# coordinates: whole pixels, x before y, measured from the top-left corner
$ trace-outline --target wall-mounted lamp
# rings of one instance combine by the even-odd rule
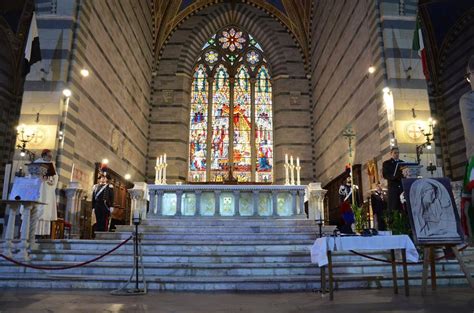
[[[416,146],[416,153],[418,165],[421,161],[421,154],[423,154],[423,149],[425,148],[429,150],[433,149],[432,148],[432,143],[434,139],[434,129],[436,126],[436,120],[435,120],[430,117],[428,120],[428,130],[426,130],[421,127],[418,127],[425,138],[425,142],[422,144]],[[436,166],[430,164],[433,173],[436,169]]]
[[[81,76],[86,77],[88,77],[90,73],[88,72],[90,71],[84,68],[80,70],[80,72]]]
[[[18,141],[21,143],[17,145],[17,148],[20,149],[20,156],[24,158],[27,154],[29,156],[30,160],[34,160],[35,154],[30,151],[26,148],[27,144],[32,141],[35,137],[36,135],[34,131],[27,132],[26,127],[26,125],[21,125],[16,128],[17,130]]]
[[[72,94],[71,90],[66,88],[66,90],[65,88],[62,92],[65,97],[70,97]]]

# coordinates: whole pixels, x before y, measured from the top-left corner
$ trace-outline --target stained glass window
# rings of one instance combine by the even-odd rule
[[[229,97],[230,93],[230,82],[228,73],[226,67],[223,65],[219,65],[214,77],[212,112],[212,130],[211,141],[212,145],[211,152],[211,181],[222,181],[226,176],[229,166],[229,162],[228,158],[229,154],[229,133],[230,101]]]
[[[234,173],[238,180],[246,182],[251,180],[251,107],[249,74],[245,66],[241,65],[238,70],[234,82],[234,108],[233,113],[234,135],[233,141],[234,145],[233,149]]]
[[[254,181],[261,182],[273,182],[273,154],[272,93],[269,70],[262,48],[254,37],[235,27],[228,27],[214,34],[202,47],[202,52],[196,62],[191,94],[189,165],[188,180],[196,182],[213,181],[222,181],[228,179],[230,175],[242,182]],[[208,105],[209,97],[212,103]]]
[[[189,175],[188,179],[192,181],[206,181],[206,168],[207,146],[206,141],[207,137],[208,95],[208,87],[207,76],[205,67],[201,64],[196,67],[192,86],[191,97],[190,130],[190,137],[189,152],[190,156],[189,171]]]
[[[273,180],[272,174],[273,162],[273,144],[272,105],[271,94],[272,92],[270,78],[266,67],[263,64],[258,71],[257,75],[255,97],[255,117],[256,121],[255,126],[255,142],[257,154],[257,168],[256,166],[257,172],[256,178],[257,182],[265,182]]]

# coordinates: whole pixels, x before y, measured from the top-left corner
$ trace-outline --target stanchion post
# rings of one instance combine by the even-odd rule
[[[138,227],[141,221],[141,217],[140,214],[135,214],[133,217],[133,224],[135,225],[134,242],[134,251],[135,271],[135,278],[136,280],[135,285],[135,289],[134,291],[138,293],[142,291],[139,288],[139,261],[138,244],[139,238]]]

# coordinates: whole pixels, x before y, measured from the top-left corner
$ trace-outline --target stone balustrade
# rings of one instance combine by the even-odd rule
[[[304,210],[305,186],[269,185],[148,185],[149,199],[150,203],[147,218],[151,219],[163,216],[195,216],[234,217],[239,216],[246,217],[296,217],[307,218]]]

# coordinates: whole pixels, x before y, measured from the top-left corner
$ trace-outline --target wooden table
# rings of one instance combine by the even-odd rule
[[[323,294],[326,288],[326,266],[328,273],[330,301],[334,299],[334,281],[335,279],[333,271],[333,255],[335,251],[347,251],[354,250],[371,251],[390,250],[390,261],[392,268],[392,277],[394,294],[398,294],[398,283],[395,254],[395,250],[400,250],[402,255],[402,262],[404,283],[405,295],[409,297],[409,288],[407,262],[407,252],[409,261],[418,261],[418,253],[413,243],[409,237],[405,235],[397,236],[382,236],[362,237],[358,236],[344,237],[325,237],[317,239],[311,250],[311,258],[313,263],[317,263],[321,270],[321,286]],[[377,276],[381,275],[361,275],[360,277]]]

